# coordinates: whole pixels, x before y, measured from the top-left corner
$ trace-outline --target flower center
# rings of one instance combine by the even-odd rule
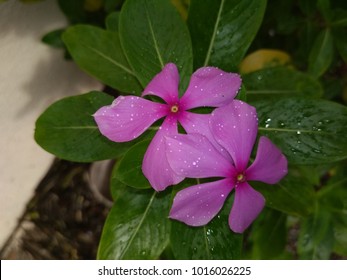
[[[179,111],[179,107],[177,105],[173,105],[170,110],[171,110],[172,113],[177,113]]]
[[[238,183],[241,183],[246,181],[246,178],[244,174],[240,173],[241,174],[238,174],[236,178]]]

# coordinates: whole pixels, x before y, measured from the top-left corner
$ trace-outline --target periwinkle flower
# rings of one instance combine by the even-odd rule
[[[111,105],[101,108],[93,115],[101,133],[112,141],[119,142],[131,141],[139,136],[156,121],[163,117],[165,119],[151,142],[145,154],[142,166],[142,171],[154,189],[158,191],[164,190],[167,186],[178,183],[185,178],[176,174],[170,167],[166,158],[164,136],[178,134],[177,123],[181,124],[187,133],[197,133],[205,135],[213,141],[208,125],[209,115],[189,112],[190,109],[203,106],[218,107],[230,103],[236,95],[241,85],[241,78],[237,74],[225,72],[215,67],[204,67],[197,70],[192,76],[188,87],[184,95],[180,99],[178,94],[179,74],[175,64],[169,63],[153,79],[144,90],[141,97],[125,96],[118,97]],[[154,95],[161,98],[165,103],[154,102],[141,98],[148,95]]]
[[[249,185],[248,181],[259,181],[271,184],[279,182],[287,173],[287,160],[280,150],[266,137],[260,137],[255,159],[248,168],[251,153],[257,136],[258,121],[255,108],[239,100],[235,100],[228,105],[214,110],[210,118],[210,127],[212,134],[219,145],[225,149],[230,156],[228,160],[205,136],[197,134],[183,135],[178,135],[166,138],[168,160],[171,167],[178,175],[191,178],[198,178],[221,177],[222,179],[189,187],[178,192],[175,197],[170,213],[170,217],[192,226],[201,226],[207,224],[212,218],[218,214],[231,191],[235,190],[234,202],[229,217],[229,226],[234,232],[241,233],[252,223],[264,207],[265,201],[264,197]]]

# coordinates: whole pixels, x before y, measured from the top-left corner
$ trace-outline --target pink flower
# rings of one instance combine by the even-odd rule
[[[177,121],[181,124],[187,133],[199,133],[211,138],[208,122],[209,115],[192,113],[187,110],[203,106],[218,107],[230,103],[236,95],[241,85],[240,75],[225,72],[215,67],[206,67],[198,69],[192,76],[188,88],[183,97],[179,98],[178,90],[179,78],[177,67],[170,62],[153,79],[144,90],[142,96],[153,95],[161,98],[167,104],[154,102],[140,97],[130,96],[120,96],[110,105],[101,108],[93,115],[101,133],[112,141],[119,142],[131,141],[140,135],[160,118],[165,117],[164,121],[148,147],[143,162],[142,171],[154,189],[158,191],[164,190],[167,186],[178,183],[185,178],[172,171],[166,159],[164,136],[178,134]]]
[[[229,219],[229,226],[234,232],[241,233],[248,227],[263,209],[265,202],[264,197],[247,183],[254,180],[272,184],[279,182],[287,173],[287,160],[278,148],[266,137],[260,137],[256,157],[253,163],[247,167],[256,138],[258,121],[255,108],[241,101],[235,100],[227,106],[215,109],[210,118],[210,127],[212,134],[219,145],[225,149],[232,159],[228,159],[204,136],[198,134],[180,135],[166,138],[168,160],[171,167],[178,175],[191,178],[221,177],[221,180],[200,184],[184,189],[177,193],[169,217],[193,226],[199,226],[207,224],[221,209],[226,199],[233,189],[235,189],[235,196]]]

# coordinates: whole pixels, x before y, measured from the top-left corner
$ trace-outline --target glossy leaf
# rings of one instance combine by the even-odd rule
[[[290,173],[276,185],[269,185],[258,182],[252,182],[251,185],[260,192],[262,193],[265,198],[266,202],[266,206],[268,207],[293,216],[307,216],[313,211],[314,203],[314,190],[312,185],[302,177],[295,176],[290,169]]]
[[[295,164],[321,164],[341,160],[347,157],[347,142],[345,130],[347,126],[347,111],[346,107],[332,102],[313,99],[289,98],[285,98],[275,101],[264,100],[253,102],[257,109],[259,120],[259,134],[268,136],[282,151],[286,155],[289,162]]]
[[[333,58],[334,52],[333,41],[330,29],[325,29],[320,32],[316,39],[309,55],[308,66],[308,70],[314,77],[318,77],[325,73],[331,64]]]
[[[299,97],[310,98],[319,97],[323,94],[323,90],[319,82],[307,74],[284,67],[272,67],[247,74],[243,76],[243,82],[247,89],[247,97],[249,101],[262,99],[290,97],[298,96]]]
[[[222,210],[211,222],[204,226],[200,227],[191,227],[176,221],[172,221],[171,232],[171,237],[170,237],[173,253],[176,259],[216,260],[221,259],[240,259],[243,237],[242,235],[234,233],[230,230],[228,223],[228,218],[231,208],[231,198]]]
[[[118,33],[104,30],[96,27],[85,25],[77,25],[69,28],[67,30],[63,35],[63,40],[67,47],[75,62],[85,71],[102,82],[120,91],[128,93],[140,93],[142,89],[133,71],[129,65],[121,47]]]
[[[122,45],[129,62],[144,88],[148,83],[163,67],[166,63],[173,62],[178,66],[182,82],[183,87],[187,85],[192,69],[192,53],[189,32],[185,24],[175,8],[168,0],[128,0],[123,6],[120,17],[120,24],[119,28]]]
[[[300,259],[329,259],[332,251],[334,239],[332,226],[331,225],[331,214],[324,209],[316,209],[314,213],[309,217],[302,222],[300,229],[300,233],[298,243],[298,251]]]
[[[260,216],[255,222],[252,227],[252,231],[251,236],[253,247],[253,259],[276,259],[284,252],[287,241],[286,237],[287,233],[286,226],[287,215],[280,212],[269,209],[264,209]]]
[[[263,18],[266,5],[266,0],[252,1],[254,0],[208,0],[204,1],[192,0],[191,3],[188,16],[188,25],[191,33],[192,39],[194,58],[194,69],[207,65],[219,67],[226,71],[235,71],[253,40],[259,28]]]
[[[162,193],[158,193],[152,190],[138,190],[128,187],[124,187],[122,193],[115,202],[109,214],[104,227],[99,247],[97,259],[158,259],[168,244],[170,229],[170,223],[168,216],[171,196],[169,191]]]
[[[124,156],[119,163],[115,175],[118,180],[127,185],[136,188],[143,189],[148,188],[152,188],[149,182],[143,174],[142,171],[142,164],[144,155],[151,140],[145,140],[138,143],[128,150]]]
[[[118,143],[112,142],[105,137],[101,135],[92,115],[102,106],[110,104],[113,98],[101,92],[96,91],[81,95],[64,98],[54,103],[40,116],[36,122],[35,137],[36,142],[44,149],[60,158],[78,162],[90,162],[99,160],[115,158],[125,152],[134,143]]]

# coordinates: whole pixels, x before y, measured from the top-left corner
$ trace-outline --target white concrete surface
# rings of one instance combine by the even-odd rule
[[[0,134],[0,248],[15,226],[35,188],[50,166],[53,156],[41,149],[35,142],[33,138],[35,120],[52,102],[63,97],[102,88],[100,84],[82,72],[71,62],[64,61],[62,51],[51,48],[40,42],[42,35],[54,29],[67,26],[65,18],[58,8],[55,0],[48,0],[32,4],[23,4],[17,0],[10,0],[0,5]]]

